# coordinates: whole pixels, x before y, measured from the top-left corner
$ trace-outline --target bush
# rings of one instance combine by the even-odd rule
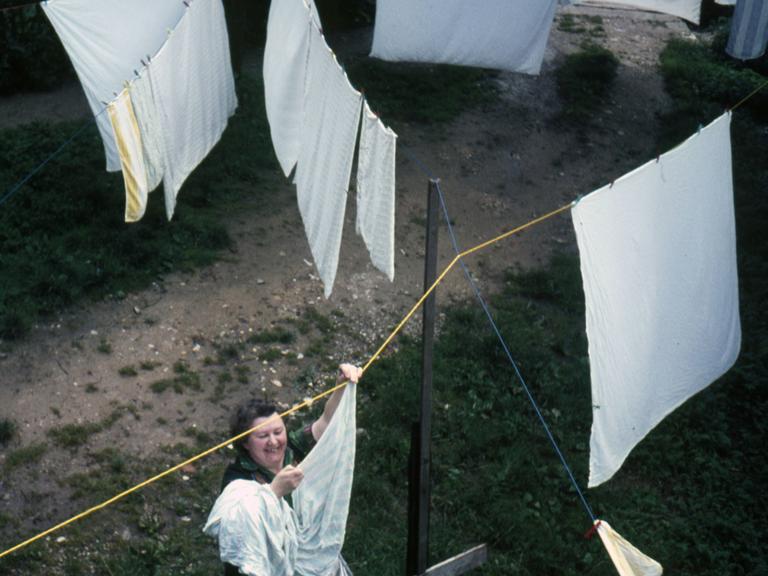
[[[48,90],[56,87],[66,80],[74,77],[74,72],[68,57],[58,37],[39,6],[33,6],[0,12],[0,96],[27,90]]]
[[[561,99],[563,108],[562,115],[565,119],[582,122],[588,120],[600,107],[604,102],[612,87],[617,74],[619,63],[618,59],[608,50],[594,44],[587,43],[580,52],[569,54],[555,71],[558,93]]]

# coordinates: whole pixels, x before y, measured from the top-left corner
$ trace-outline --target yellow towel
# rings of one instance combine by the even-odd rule
[[[620,576],[660,576],[663,572],[663,568],[659,563],[641,552],[611,528],[607,522],[598,519],[595,523],[597,527],[597,531]]]
[[[140,134],[130,97],[129,91],[126,87],[108,106],[108,113],[115,137],[123,175],[126,195],[125,222],[135,222],[142,218],[146,209],[148,189],[146,171]]]

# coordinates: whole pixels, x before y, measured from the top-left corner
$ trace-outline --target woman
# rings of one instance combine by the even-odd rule
[[[292,571],[297,561],[301,564],[301,537],[308,533],[306,525],[311,514],[294,513],[292,495],[304,479],[304,471],[297,466],[326,433],[348,386],[334,392],[327,401],[321,417],[304,428],[288,433],[285,424],[273,404],[260,400],[250,400],[239,407],[231,421],[231,435],[235,436],[255,427],[260,427],[236,443],[238,453],[234,461],[226,469],[222,483],[222,493],[214,506],[205,529],[207,533],[218,537],[222,559],[235,558],[238,566],[225,562],[225,575],[230,576],[250,572],[247,564],[259,564],[252,568],[254,575],[264,571],[270,574],[279,574]],[[339,368],[338,382],[357,382],[362,372],[359,367],[343,363]],[[352,410],[350,481],[354,457],[354,397],[345,403],[345,410]],[[332,559],[339,566],[337,574],[349,573],[341,557]],[[317,473],[317,464],[313,468],[318,485],[324,481]],[[343,490],[340,498],[335,495],[330,497],[343,501],[348,499]],[[314,494],[304,500],[311,503],[319,497]],[[265,494],[265,487],[271,493],[271,497]],[[251,548],[240,555],[241,549]]]

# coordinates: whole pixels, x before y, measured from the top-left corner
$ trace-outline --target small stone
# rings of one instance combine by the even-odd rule
[[[258,285],[262,285],[266,282],[263,279],[259,278],[257,278],[256,283]]]
[[[271,381],[271,384],[277,387],[282,387],[282,384],[280,380],[275,379]]]
[[[189,481],[190,477],[187,475],[182,475],[182,480],[185,481]]]
[[[187,523],[192,521],[191,517],[186,515],[181,517],[180,516],[180,521]]]
[[[141,309],[137,306],[134,306],[133,308],[133,312],[137,315],[139,315],[141,313]]]
[[[296,357],[297,357],[298,360],[300,360],[304,358],[304,354],[299,352]]]
[[[67,538],[63,536],[60,536],[55,539],[56,543],[62,543],[67,541]]]

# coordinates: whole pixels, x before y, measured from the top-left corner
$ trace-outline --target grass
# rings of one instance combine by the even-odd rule
[[[239,109],[217,146],[184,184],[173,221],[166,222],[161,192],[152,196],[144,220],[130,225],[122,222],[124,195],[121,175],[105,173],[102,144],[92,125],[0,208],[0,338],[11,339],[22,337],[33,323],[81,300],[112,297],[145,287],[161,275],[174,270],[187,270],[210,263],[231,243],[225,227],[226,213],[235,202],[259,199],[248,206],[255,214],[272,212],[290,200],[274,191],[271,183],[278,173],[271,146],[263,105],[261,81],[243,76],[238,83]],[[6,192],[70,137],[80,125],[70,123],[38,123],[0,131],[0,195]]]
[[[118,374],[123,377],[133,377],[138,376],[138,372],[133,365],[127,365],[118,369]]]
[[[247,341],[252,344],[271,344],[276,343],[285,344],[289,344],[295,341],[295,335],[290,331],[278,326],[268,330],[264,330],[253,334],[248,337]]]
[[[25,447],[19,448],[8,453],[5,460],[5,470],[9,471],[22,466],[35,463],[45,454],[47,447],[45,443],[34,443]]]
[[[367,58],[351,60],[346,69],[352,83],[357,89],[364,90],[366,98],[373,110],[389,123],[397,124],[403,122],[438,124],[449,122],[468,109],[492,102],[496,97],[496,90],[491,80],[496,72],[476,68],[442,65],[391,63]]]
[[[561,119],[576,123],[586,123],[591,119],[604,103],[612,87],[617,74],[619,63],[618,59],[608,50],[595,44],[585,43],[580,51],[566,56],[564,60],[555,71],[558,93],[562,104]]]
[[[15,422],[7,418],[0,418],[0,445],[6,445],[12,440],[16,433],[17,427]]]
[[[118,407],[111,413],[100,421],[82,424],[72,423],[57,427],[50,428],[47,433],[54,445],[59,447],[73,450],[87,443],[91,436],[108,429],[122,417],[127,409],[123,407]]]

